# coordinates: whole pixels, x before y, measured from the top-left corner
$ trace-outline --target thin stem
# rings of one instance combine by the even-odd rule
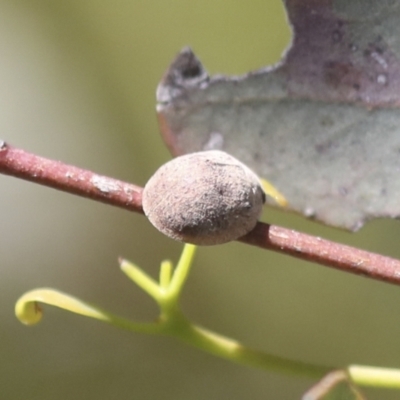
[[[142,188],[138,186],[107,177],[57,161],[52,160],[41,157],[17,148],[12,147],[0,140],[0,173],[9,175],[77,195],[126,209],[132,211],[143,213],[141,202],[142,192]]]
[[[244,365],[281,373],[318,378],[324,376],[331,368],[301,362],[267,354],[253,349],[248,348],[236,341],[192,324],[181,312],[178,305],[179,297],[160,299],[161,314],[156,323],[142,323],[134,322],[116,315],[62,292],[46,288],[40,288],[26,293],[16,302],[15,311],[18,319],[26,325],[34,325],[42,319],[42,310],[39,303],[53,306],[87,317],[102,321],[119,328],[133,332],[174,337],[192,346],[216,356]]]
[[[196,246],[191,244],[185,244],[184,248],[172,278],[169,289],[170,293],[174,296],[179,296],[180,292],[183,288],[188,276],[194,256],[196,250]]]
[[[168,260],[164,260],[161,264],[160,271],[160,279],[159,277],[160,282],[160,286],[163,290],[167,290],[168,286],[170,285],[173,268],[172,262]]]
[[[10,146],[0,140],[0,173],[16,177],[105,203],[139,213],[143,213],[141,204],[142,188],[134,185],[101,175],[56,161],[49,160]],[[354,248],[284,228],[259,222],[254,230],[238,240],[244,243],[279,252],[298,258],[328,266],[347,272],[358,274],[374,279],[400,285],[400,261],[387,257]]]
[[[102,320],[115,327],[137,333],[150,334],[154,335],[159,334],[159,325],[152,323],[139,323],[131,321],[125,318],[114,315],[103,311],[106,317]]]
[[[179,330],[179,337],[187,343],[209,353],[229,360],[239,364],[267,370],[273,372],[312,378],[321,378],[333,369],[333,367],[321,366],[288,359],[266,353],[244,346],[235,340],[228,338],[193,324],[188,324],[188,330]]]
[[[18,319],[23,323],[27,325],[32,325],[36,324],[41,320],[43,312],[39,303],[47,304],[87,317],[96,319],[110,324],[116,327],[139,333],[154,334],[160,334],[160,325],[153,323],[137,323],[110,313],[98,307],[85,302],[75,297],[53,289],[45,288],[41,288],[30,291],[24,294],[17,302],[15,306],[15,312]]]
[[[335,368],[307,363],[280,357],[249,348],[236,341],[201,327],[194,324],[184,316],[179,306],[180,295],[189,273],[196,247],[187,243],[171,279],[172,263],[164,260],[161,265],[159,285],[138,267],[124,260],[120,260],[121,268],[125,273],[130,278],[158,302],[160,309],[160,314],[156,323],[139,323],[131,321],[113,314],[70,295],[52,289],[44,288],[29,291],[19,298],[15,306],[15,312],[18,319],[26,325],[35,325],[42,319],[42,310],[39,303],[51,305],[84,316],[99,320],[120,328],[139,333],[156,334],[174,337],[211,354],[242,365],[258,368],[274,372],[320,379]],[[365,386],[393,388],[400,388],[400,370],[356,365],[352,365],[347,368],[347,373],[353,382]]]
[[[365,386],[387,388],[396,389],[400,389],[400,370],[396,369],[374,367],[358,365],[352,365],[348,367],[348,371],[352,380],[356,383],[360,385]]]
[[[146,292],[157,301],[159,302],[162,297],[161,293],[160,288],[157,282],[138,267],[134,264],[128,261],[123,259],[119,259],[120,267],[123,272],[134,282],[143,290]]]
[[[254,229],[245,236],[239,239],[239,241],[259,247],[276,251],[288,255],[308,261],[317,263],[347,272],[399,285],[400,283],[400,261],[395,259],[334,242],[281,227],[262,223],[258,223]]]

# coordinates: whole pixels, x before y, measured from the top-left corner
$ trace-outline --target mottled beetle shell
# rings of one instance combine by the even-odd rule
[[[160,167],[146,184],[143,193],[143,209],[150,222],[160,231],[171,238],[181,241],[199,245],[212,245],[225,243],[236,239],[246,234],[254,228],[261,213],[265,200],[265,196],[258,177],[247,166],[228,154],[221,151],[206,151],[184,155],[174,159]]]

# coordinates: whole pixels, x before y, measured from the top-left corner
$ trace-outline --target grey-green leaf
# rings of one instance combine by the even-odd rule
[[[348,1],[286,0],[286,6],[294,34],[293,43],[280,64],[239,77],[209,76],[191,50],[187,48],[181,51],[168,69],[157,90],[157,107],[161,130],[167,144],[174,155],[203,150],[218,149],[228,152],[247,164],[262,177],[269,180],[288,200],[289,208],[330,225],[357,231],[366,220],[377,217],[400,217],[400,109],[400,3],[391,1],[354,0]]]

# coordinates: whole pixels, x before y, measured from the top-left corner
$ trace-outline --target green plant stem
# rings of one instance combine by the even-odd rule
[[[186,318],[179,307],[180,296],[190,271],[196,247],[186,244],[176,268],[172,274],[172,262],[164,261],[161,265],[159,282],[157,282],[138,267],[128,261],[120,259],[120,264],[122,271],[157,302],[160,308],[160,314],[158,320],[153,323],[137,323],[110,313],[74,297],[52,289],[43,288],[34,290],[25,294],[17,301],[15,309],[17,317],[25,324],[32,325],[40,321],[42,313],[38,303],[49,304],[88,317],[97,319],[123,329],[138,333],[155,334],[174,337],[211,354],[245,366],[249,366],[283,374],[301,376],[316,379],[320,379],[336,368],[301,362],[269,354],[249,348],[236,341],[196,325]],[[358,385],[387,388],[400,388],[400,370],[353,365],[347,368],[347,372],[352,381]]]
[[[179,297],[182,290],[190,272],[191,267],[192,263],[196,250],[197,246],[190,244],[185,244],[180,258],[173,275],[170,283],[169,290],[174,299],[176,303],[179,301]]]
[[[97,319],[101,320],[114,326],[121,329],[128,330],[132,332],[146,334],[159,334],[160,330],[158,325],[153,323],[142,323],[134,322],[125,318],[114,315],[105,311],[102,311],[102,317]]]
[[[369,366],[355,365],[350,365],[347,370],[352,380],[359,385],[372,387],[379,388],[396,389],[400,389],[400,370],[396,369],[384,368],[373,367]]]
[[[234,340],[193,324],[186,320],[186,327],[181,320],[178,331],[169,332],[169,334],[182,340],[187,343],[211,354],[242,365],[258,368],[270,371],[290,375],[302,376],[312,378],[321,378],[334,368],[301,362],[280,357],[249,348]]]

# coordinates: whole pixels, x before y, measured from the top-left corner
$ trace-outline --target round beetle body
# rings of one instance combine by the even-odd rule
[[[143,209],[150,222],[160,231],[173,239],[199,245],[212,245],[225,243],[236,239],[246,234],[254,228],[261,213],[266,198],[258,176],[245,165],[225,152],[219,151],[205,151],[177,157],[159,168],[146,184],[143,193]]]

